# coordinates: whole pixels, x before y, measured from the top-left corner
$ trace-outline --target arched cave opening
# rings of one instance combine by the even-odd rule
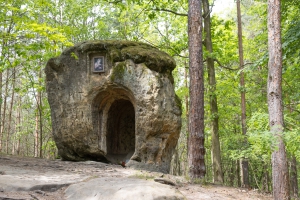
[[[107,119],[107,128],[106,141],[107,153],[106,157],[111,163],[118,164],[122,164],[122,162],[128,163],[135,150],[135,113],[133,105],[129,100],[122,99],[118,99],[113,102],[108,112]]]

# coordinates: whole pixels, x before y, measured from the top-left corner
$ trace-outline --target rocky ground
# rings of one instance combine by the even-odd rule
[[[199,199],[228,200],[232,199],[253,200],[272,199],[270,195],[263,195],[253,190],[248,190],[212,185],[206,185],[190,184],[184,178],[165,174],[131,169],[120,166],[90,161],[84,162],[71,162],[56,160],[49,160],[34,158],[24,158],[0,155],[0,200],[13,199],[11,200],[30,199],[34,200],[87,199],[107,199],[111,200],[128,199],[150,199],[182,199],[195,200]]]

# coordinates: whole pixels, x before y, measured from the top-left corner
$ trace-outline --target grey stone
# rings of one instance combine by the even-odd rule
[[[76,45],[64,51],[59,57],[50,59],[45,69],[48,98],[51,109],[53,135],[61,157],[65,160],[79,161],[84,160],[93,160],[125,165],[131,167],[165,172],[169,172],[171,158],[179,136],[181,125],[181,103],[174,91],[173,78],[171,73],[175,66],[175,61],[167,54],[151,46],[142,43],[123,41],[88,41]],[[93,72],[94,58],[102,56],[104,63],[104,72]]]
[[[35,170],[26,170],[21,167],[14,167],[0,166],[0,168],[5,170],[7,174],[1,176],[0,183],[0,189],[6,192],[19,191],[55,191],[61,188],[69,185],[75,183],[82,181],[88,178],[90,176],[84,175],[74,174],[62,172],[53,172],[51,171],[44,173],[39,172]]]
[[[86,182],[77,183],[70,186],[66,189],[65,194],[65,198],[68,200],[83,200],[87,199],[100,200],[127,200],[131,199],[144,200],[184,200],[185,198],[179,191],[172,187],[167,185],[163,185],[150,180],[144,180],[131,178],[123,179],[115,178],[111,177],[109,178],[98,178],[90,180]]]

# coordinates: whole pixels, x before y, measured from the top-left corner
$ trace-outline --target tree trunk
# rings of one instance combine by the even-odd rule
[[[42,149],[43,140],[42,135],[43,137],[43,132],[42,125],[43,127],[42,114],[42,94],[40,89],[37,89],[37,96],[35,92],[36,105],[37,107],[36,115],[36,119],[35,136],[35,147],[34,156],[37,157],[42,157],[43,154]],[[40,69],[38,77],[39,77],[39,85],[42,85],[41,81],[42,77],[41,69]]]
[[[203,77],[202,44],[202,19],[201,0],[189,0],[188,26],[189,48],[189,59],[190,89],[189,124],[188,156],[189,172],[191,179],[203,179],[206,173],[205,162],[204,155],[205,157],[204,136],[204,82]]]
[[[208,79],[208,90],[210,103],[211,125],[212,135],[211,144],[212,142],[211,151],[212,162],[213,182],[216,183],[223,183],[223,174],[221,160],[221,154],[219,136],[218,110],[217,101],[217,97],[215,93],[216,89],[215,69],[214,64],[214,59],[209,56],[207,57]],[[203,6],[204,24],[205,38],[204,43],[208,52],[211,54],[213,53],[213,49],[211,35],[211,24],[209,4],[208,0],[202,0]]]
[[[27,144],[31,144],[28,142],[30,141],[29,136],[29,134],[26,134],[25,137],[25,141],[23,145],[24,148],[27,148],[25,149],[24,150],[24,156],[26,151],[26,156],[29,156],[29,153],[31,157],[32,156],[30,151],[31,149],[29,145]],[[28,125],[27,127],[26,125],[27,133],[29,130]],[[27,112],[28,117],[30,113],[29,114],[29,109]]]
[[[35,134],[34,141],[34,157],[38,157],[39,155],[39,120],[38,111],[36,111],[35,127],[35,132],[34,136]]]
[[[40,136],[39,134],[40,141],[39,148],[40,146],[39,153],[40,153],[39,156],[41,159],[43,155],[42,147],[43,149],[43,122],[42,118],[43,114],[42,103],[42,93],[40,89],[38,92],[38,103],[39,119],[39,130]],[[42,86],[42,81],[41,83],[42,77],[42,71],[40,68],[39,75],[39,85]]]
[[[188,123],[189,125],[189,98],[187,94],[185,97],[186,113],[187,131],[186,129],[187,133],[189,132]],[[185,82],[185,87],[188,88],[188,69],[187,69],[188,67],[186,61],[185,63],[185,68],[184,72]]]
[[[261,189],[263,193],[264,192],[268,193],[269,191],[269,171],[266,169],[268,169],[268,165],[267,164],[263,164],[263,167],[264,171],[263,169],[262,181],[262,185]]]
[[[3,125],[2,120],[2,100],[3,102],[2,93],[2,85],[3,87],[2,82],[2,78],[3,76],[1,71],[0,74],[0,153],[2,150],[2,140],[3,136],[2,129]]]
[[[0,135],[2,136],[1,141],[3,138],[3,137],[5,126],[4,126],[6,118],[6,114],[7,108],[6,110],[7,104],[8,88],[8,83],[9,71],[7,68],[6,79],[5,93],[4,96],[5,94],[4,99],[3,108],[2,119],[2,123],[1,121],[2,125],[0,131]],[[1,143],[1,151],[2,149],[3,143]]]
[[[5,118],[6,106],[7,88],[7,84],[6,83],[5,96],[5,104],[3,110],[3,116],[2,113],[2,105],[3,99],[2,95],[3,95],[2,91],[3,85],[3,73],[1,69],[0,74],[0,152],[2,151],[3,145],[2,141],[3,137],[4,127]],[[10,21],[8,27],[5,31],[5,27],[2,31],[3,31],[2,33],[4,34],[2,38],[1,53],[0,59],[3,61],[6,56],[9,57],[8,55],[5,55],[5,48],[3,48],[8,46],[8,42],[7,38],[11,38],[8,36],[10,35],[13,28],[14,22],[13,17],[9,17],[9,21],[8,19],[2,19],[7,22]],[[7,78],[8,80],[8,75]]]
[[[244,159],[241,159],[240,162],[240,168],[241,174],[240,172],[241,182],[241,187],[247,188],[251,187],[249,185],[249,165],[248,160]]]
[[[240,79],[241,99],[241,113],[242,131],[242,135],[246,136],[247,133],[246,124],[246,105],[245,90],[244,71],[243,73],[244,63],[243,53],[242,32],[241,12],[240,5],[240,0],[237,0],[237,11],[238,31],[238,39],[239,53],[239,57],[240,71],[241,69],[240,75]],[[248,161],[244,159],[240,159],[240,167],[241,171],[240,175],[241,179],[241,186],[244,187],[248,188],[249,186],[249,170]],[[246,137],[245,138],[245,142],[247,145],[247,142]]]
[[[240,176],[240,164],[239,160],[236,160],[236,171],[237,183],[237,187],[241,187],[241,179],[239,178]]]
[[[189,95],[186,95],[185,97],[186,113],[186,140],[187,158],[188,156],[188,151],[189,143],[188,145],[189,139]],[[185,60],[185,68],[184,72],[185,82],[185,87],[188,88],[188,73],[189,67],[188,69],[188,64]],[[184,174],[187,175],[189,170],[188,171],[188,166],[186,165],[183,166],[185,167],[181,167],[184,169]]]
[[[235,168],[236,164],[235,166],[235,161],[231,161],[231,164],[229,178],[229,186],[233,187],[234,185],[234,181],[235,175],[234,177],[235,172]]]
[[[295,197],[293,198],[298,198],[298,184],[297,175],[298,177],[297,172],[297,161],[295,156],[292,156],[292,158],[290,164],[290,180],[291,196]]]
[[[270,130],[274,137],[273,149],[272,158],[272,168],[273,190],[274,199],[283,200],[290,199],[289,188],[289,182],[287,161],[286,156],[285,145],[283,139],[284,120],[283,116],[282,93],[281,83],[282,81],[282,54],[281,37],[280,22],[281,18],[280,13],[280,0],[268,0],[268,43],[269,57],[268,70],[268,86],[267,90],[269,117],[269,122]]]
[[[2,150],[2,140],[3,136],[2,129],[3,125],[2,120],[2,100],[3,102],[2,93],[2,85],[3,87],[2,83],[2,79],[3,75],[1,71],[0,74],[0,154]],[[2,59],[2,56],[1,57]]]
[[[15,90],[15,82],[16,74],[15,76],[16,71],[14,67],[12,70],[13,79],[12,80],[12,89],[11,100],[10,104],[9,113],[8,126],[7,130],[6,147],[6,153],[8,154],[9,145],[10,141],[11,126],[12,116],[14,100]],[[13,147],[12,148],[13,150]]]
[[[17,121],[17,125],[18,129],[17,130],[18,134],[16,140],[17,138],[17,142],[16,149],[17,155],[21,154],[20,153],[20,149],[21,135],[20,136],[21,130],[21,96],[19,97],[18,108]]]

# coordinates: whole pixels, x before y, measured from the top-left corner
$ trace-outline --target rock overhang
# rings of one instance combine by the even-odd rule
[[[77,57],[73,53],[77,52],[78,53],[82,53],[92,51],[99,51],[99,50],[108,52],[108,56],[112,62],[121,62],[130,59],[136,64],[144,63],[150,69],[159,72],[159,73],[170,72],[174,70],[176,66],[175,60],[170,56],[167,53],[163,52],[152,46],[144,43],[138,42],[125,41],[107,40],[103,41],[99,40],[100,41],[87,41],[77,44],[74,46],[67,49],[63,52],[63,55],[74,55],[73,58]]]

